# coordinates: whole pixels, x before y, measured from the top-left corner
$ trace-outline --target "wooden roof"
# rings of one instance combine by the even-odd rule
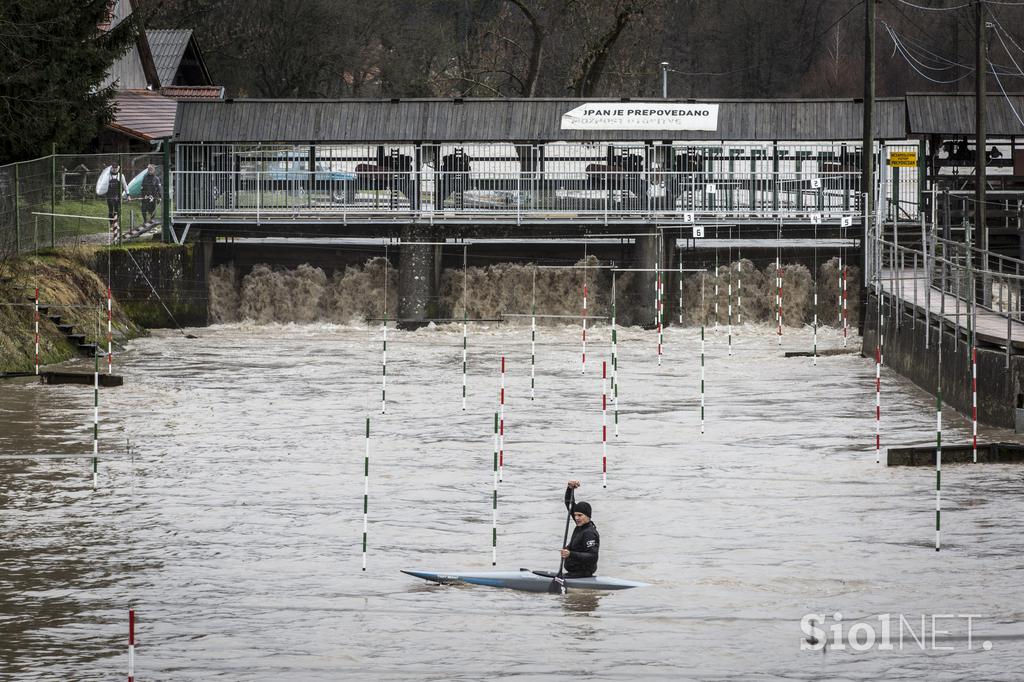
[[[180,102],[174,136],[178,142],[444,142],[504,141],[523,142],[606,140],[677,140],[792,141],[859,140],[862,136],[862,104],[855,100],[698,100],[720,105],[718,130],[711,132],[687,131],[619,131],[561,130],[561,115],[585,102],[620,102],[624,99],[543,99],[261,100],[226,100],[218,102]],[[881,139],[904,139],[906,134],[904,99],[880,99],[876,105],[876,136]]]
[[[908,127],[913,136],[931,134],[973,137],[975,132],[975,99],[973,94],[922,93],[906,95],[906,104]],[[989,93],[986,103],[986,135],[999,137],[1024,136],[1024,94],[993,94]]]

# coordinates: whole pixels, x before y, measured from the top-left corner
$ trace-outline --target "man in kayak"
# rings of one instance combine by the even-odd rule
[[[566,508],[571,512],[576,525],[568,544],[560,553],[564,560],[565,578],[581,578],[593,576],[597,568],[600,539],[596,526],[591,520],[592,508],[588,502],[574,502],[574,490],[582,484],[577,480],[569,480],[565,495]]]

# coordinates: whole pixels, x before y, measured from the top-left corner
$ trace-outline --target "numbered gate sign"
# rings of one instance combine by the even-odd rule
[[[683,222],[686,223],[693,223],[695,219],[694,215],[695,214],[691,212],[689,213],[683,213]]]
[[[822,223],[822,215],[817,213],[811,213],[810,218],[811,224],[818,225]]]
[[[848,227],[852,226],[853,220],[851,216],[841,216],[841,227]]]
[[[716,185],[714,184],[710,184],[710,183],[706,185],[706,193],[710,195],[714,195],[716,192]]]
[[[693,228],[693,238],[704,238],[704,226],[694,225]]]
[[[812,178],[810,181],[810,185],[812,189],[820,189],[822,186],[822,182],[820,178]]]

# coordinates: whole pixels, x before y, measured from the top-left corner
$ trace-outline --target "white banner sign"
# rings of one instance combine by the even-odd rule
[[[576,130],[674,130],[715,131],[718,127],[718,104],[672,103],[657,102],[649,103],[638,102],[620,103],[586,103],[562,115],[561,129]]]

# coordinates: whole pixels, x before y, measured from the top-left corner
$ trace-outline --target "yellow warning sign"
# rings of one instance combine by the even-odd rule
[[[889,159],[889,166],[894,167],[916,167],[918,163],[918,157],[916,152],[906,151],[908,152],[890,152]]]

